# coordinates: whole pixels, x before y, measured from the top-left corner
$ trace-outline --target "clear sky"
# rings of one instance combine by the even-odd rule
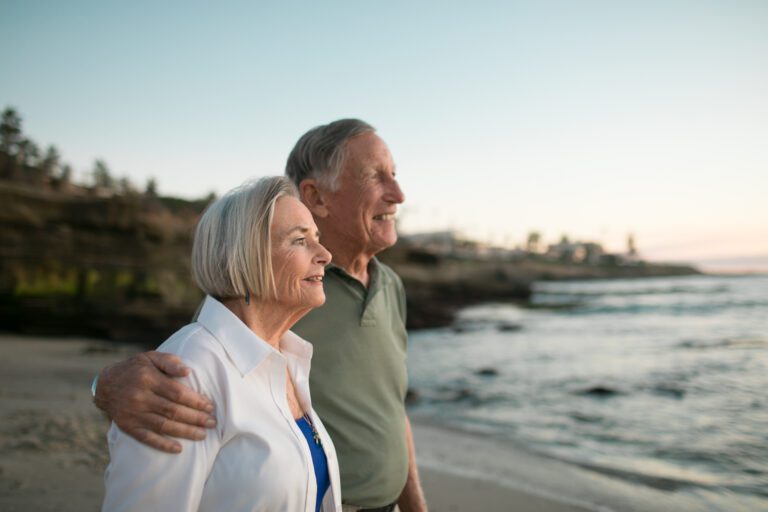
[[[376,126],[393,152],[407,200],[401,211],[401,230],[408,232],[454,228],[475,238],[509,244],[521,243],[532,229],[551,242],[563,235],[603,242],[609,249],[621,250],[630,231],[646,257],[671,260],[708,260],[768,256],[768,4],[763,0],[594,1],[256,2],[135,1],[130,2],[1,0],[0,11],[0,107],[13,106],[22,114],[25,132],[41,145],[55,144],[82,179],[95,158],[104,158],[116,175],[127,175],[140,185],[155,176],[161,193],[192,197],[224,192],[249,177],[282,173],[287,154],[298,137],[310,127],[343,117],[361,117]]]

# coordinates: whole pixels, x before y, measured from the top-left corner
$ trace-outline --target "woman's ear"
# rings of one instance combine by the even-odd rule
[[[320,188],[317,182],[314,178],[310,178],[300,181],[299,188],[300,199],[315,217],[324,218],[328,216],[328,211],[324,195],[325,195],[324,191]]]

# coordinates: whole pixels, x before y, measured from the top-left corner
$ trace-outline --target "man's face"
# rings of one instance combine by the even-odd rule
[[[405,198],[395,178],[394,162],[388,148],[382,139],[374,133],[369,132],[349,139],[346,145],[346,154],[338,179],[338,189],[328,195],[329,199],[327,205],[330,219],[334,229],[347,246],[361,253],[373,255],[395,244],[397,240],[395,225],[395,216],[397,205],[403,202]]]

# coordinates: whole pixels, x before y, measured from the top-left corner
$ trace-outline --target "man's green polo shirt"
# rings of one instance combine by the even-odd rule
[[[338,455],[341,476],[342,498],[345,503],[366,507],[380,507],[396,501],[406,483],[408,467],[408,453],[406,441],[404,398],[407,390],[405,308],[405,294],[401,280],[390,268],[373,259],[369,266],[370,280],[368,289],[342,269],[331,264],[327,267],[324,280],[325,304],[306,315],[291,329],[314,345],[310,381],[310,389],[314,408],[318,412],[331,436]]]

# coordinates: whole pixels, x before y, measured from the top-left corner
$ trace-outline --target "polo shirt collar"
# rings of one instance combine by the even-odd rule
[[[280,353],[268,343],[259,337],[252,331],[233,313],[219,301],[210,296],[206,296],[197,320],[205,328],[217,339],[240,372],[243,377],[272,355],[291,355],[303,361],[308,363],[311,358],[313,350],[312,345],[291,331],[286,332],[280,342]]]
[[[382,286],[386,285],[388,277],[386,273],[382,271],[381,264],[377,258],[373,256],[369,263],[368,270],[370,277],[368,289],[368,294],[374,293],[379,290]],[[325,267],[327,271],[334,272],[361,285],[360,281],[356,278],[347,273],[345,269],[333,263],[330,263]]]

